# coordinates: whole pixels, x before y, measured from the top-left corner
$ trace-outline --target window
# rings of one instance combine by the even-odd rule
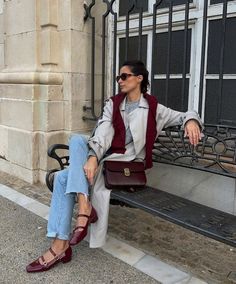
[[[154,91],[153,95],[155,95],[158,99],[159,103],[163,104],[173,109],[181,111],[187,111],[188,107],[188,97],[189,81],[187,78],[186,82],[183,100],[183,105],[181,96],[182,92],[182,80],[180,79],[171,79],[169,82],[168,96],[166,98],[166,80],[160,79],[154,81]]]
[[[219,103],[219,80],[207,80],[206,91],[206,100],[205,104],[206,108],[205,115],[205,122],[212,124],[219,124],[235,126],[236,124],[236,115],[235,111],[236,101],[236,80],[229,80],[225,79],[223,81],[222,96],[220,105]]]
[[[205,110],[205,119],[206,123],[217,123],[231,125],[236,125],[236,115],[235,111],[236,99],[236,56],[235,52],[236,48],[236,37],[234,36],[236,28],[236,18],[227,18],[226,21],[225,42],[223,42],[223,36],[222,29],[223,19],[211,20],[209,23],[208,52],[207,53],[206,95]],[[222,66],[223,78],[222,89],[220,86],[219,77],[221,64]],[[224,43],[224,56],[222,59],[222,49]]]
[[[132,6],[134,1],[130,0],[120,0],[119,3],[119,16],[123,16],[127,15],[129,10],[130,10]],[[130,12],[130,14],[134,14],[139,12],[139,8],[143,8],[143,11],[147,11],[148,9],[148,0],[137,0],[137,4],[134,9]]]
[[[171,48],[170,55],[171,53],[170,64],[170,74],[182,74],[183,68],[184,53],[183,49],[184,43],[184,33],[185,32],[182,30],[172,32]],[[154,53],[153,60],[155,61],[154,72],[156,74],[166,74],[167,63],[168,53],[168,33],[156,33],[155,47],[154,48],[156,52]],[[190,61],[191,39],[191,31],[189,28],[188,33],[188,40],[187,47],[188,45],[187,56],[187,72],[189,72],[190,66]]]
[[[217,20],[211,20],[209,23],[209,35],[207,63],[207,74],[219,74],[220,70],[220,56],[223,37],[222,39],[222,19]],[[224,50],[224,59],[223,74],[236,74],[236,56],[235,52],[236,48],[236,39],[235,35],[236,27],[236,18],[227,18],[226,21],[225,45]]]
[[[158,4],[158,9],[160,8],[164,8],[169,7],[171,1],[166,0],[163,0],[159,6]],[[176,6],[186,4],[187,1],[185,0],[176,0],[172,1],[173,2],[173,6]],[[194,1],[192,0],[189,2],[191,3]]]
[[[222,3],[225,1],[223,0],[210,0],[210,3],[211,5],[216,4]],[[228,2],[232,1],[234,0],[228,0]]]
[[[138,36],[134,36],[129,38],[129,43],[128,47],[127,58],[130,60],[136,60],[138,57],[138,50],[137,46],[138,46],[139,37]],[[120,38],[119,42],[120,46],[119,59],[119,69],[121,65],[125,61],[126,39],[124,38]],[[147,51],[147,36],[145,35],[143,36],[142,37],[142,54],[141,59],[146,65]]]
[[[188,89],[189,81],[187,78],[184,93],[184,98],[181,97],[183,96],[182,87],[183,68],[184,60],[184,41],[185,39],[184,30],[179,30],[177,31],[173,31],[172,34],[170,54],[169,70],[170,76],[169,83],[169,87],[168,94],[165,82],[167,80],[163,80],[163,74],[165,78],[166,77],[168,66],[168,33],[157,33],[156,35],[155,44],[154,48],[156,52],[153,56],[154,64],[154,71],[156,82],[155,81],[154,93],[158,98],[159,102],[168,106],[172,108],[177,109],[181,111],[186,111],[188,107]],[[188,39],[187,44],[186,63],[186,73],[190,73],[190,62],[191,40],[191,31],[189,28],[187,39]]]

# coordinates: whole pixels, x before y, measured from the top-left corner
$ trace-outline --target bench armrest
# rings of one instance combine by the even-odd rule
[[[62,170],[67,166],[69,165],[69,155],[67,155],[61,156],[56,153],[57,150],[69,150],[69,146],[64,144],[53,144],[55,145],[51,145],[48,150],[48,156],[52,158],[57,160],[60,166],[61,170]]]

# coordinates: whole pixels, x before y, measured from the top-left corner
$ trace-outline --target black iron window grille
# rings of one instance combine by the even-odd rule
[[[206,123],[228,125],[236,125],[236,113],[233,107],[236,103],[236,57],[235,53],[236,45],[236,0],[125,0],[97,1],[93,0],[85,6],[85,21],[91,24],[91,44],[92,48],[91,59],[91,107],[85,109],[86,113],[84,118],[96,120],[100,116],[105,99],[118,91],[115,78],[123,61],[129,59],[140,59],[144,61],[150,71],[151,94],[157,96],[159,101],[169,107],[182,111],[192,108],[199,111]],[[94,12],[100,9],[102,4],[104,12],[101,16],[101,34],[96,33],[98,20]],[[100,111],[95,112],[95,100],[99,89],[95,86],[100,86]],[[97,60],[101,60],[101,74],[96,74],[95,68]],[[99,76],[102,82],[96,85],[96,80]],[[100,36],[99,45],[96,39]],[[98,45],[102,46],[98,53]]]

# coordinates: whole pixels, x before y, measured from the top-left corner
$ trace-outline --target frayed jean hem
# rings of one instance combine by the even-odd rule
[[[56,238],[62,240],[70,240],[70,237],[68,235],[64,235],[55,233],[47,233],[46,237],[47,236],[49,238]]]

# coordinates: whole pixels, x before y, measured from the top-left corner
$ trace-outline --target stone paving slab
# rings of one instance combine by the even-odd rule
[[[186,273],[177,269],[174,267],[170,265],[163,265],[163,262],[151,256],[144,256],[134,267],[145,273],[158,279],[165,279],[165,284],[169,284],[176,283],[180,281],[185,281],[185,280],[190,278],[190,276]]]

